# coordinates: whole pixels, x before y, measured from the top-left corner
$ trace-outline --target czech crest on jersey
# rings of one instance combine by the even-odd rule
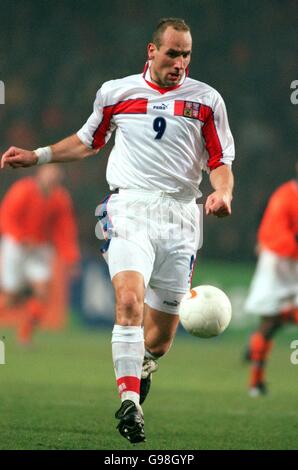
[[[183,115],[186,117],[193,118],[195,119],[198,118],[199,112],[200,103],[186,101],[184,105]]]

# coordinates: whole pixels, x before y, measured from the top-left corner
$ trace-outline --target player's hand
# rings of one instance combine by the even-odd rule
[[[232,195],[230,191],[226,190],[216,190],[208,196],[205,206],[206,215],[212,214],[218,217],[225,217],[231,214],[231,207]]]
[[[22,149],[15,147],[11,147],[1,156],[1,170],[8,166],[13,168],[24,167],[28,167],[32,166],[36,164],[38,159],[36,154],[32,151]]]

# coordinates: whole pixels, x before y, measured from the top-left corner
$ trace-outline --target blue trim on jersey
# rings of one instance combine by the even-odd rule
[[[104,255],[108,250],[111,240],[110,238],[109,241],[108,239],[100,249],[101,254]]]

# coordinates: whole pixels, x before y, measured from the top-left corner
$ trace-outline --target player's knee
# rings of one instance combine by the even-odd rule
[[[48,303],[49,298],[50,286],[48,282],[41,282],[37,283],[32,283],[30,287],[32,292],[32,295],[41,302],[46,304],[47,303]]]
[[[265,338],[267,340],[271,339],[275,332],[280,328],[281,324],[281,319],[279,315],[274,316],[266,318],[262,318],[262,320],[260,330]]]
[[[149,347],[150,352],[157,358],[159,358],[165,355],[168,351],[170,347],[170,344],[161,344],[163,345],[159,345],[152,348],[150,349]]]
[[[132,325],[136,322],[138,323],[142,321],[143,301],[142,299],[138,297],[137,293],[132,290],[122,289],[117,292],[116,299],[116,313],[118,318],[122,324],[123,320],[127,325]]]
[[[35,293],[34,296],[38,301],[44,304],[47,304],[49,300],[49,297],[48,292],[37,292],[39,293]]]
[[[6,292],[3,296],[3,307],[6,308],[12,308],[16,306],[17,306],[20,301],[20,297],[19,295],[14,293]]]
[[[168,352],[171,347],[173,340],[172,336],[168,338],[157,339],[153,341],[151,341],[151,342],[145,339],[145,345],[146,349],[156,357],[159,358],[163,356]]]

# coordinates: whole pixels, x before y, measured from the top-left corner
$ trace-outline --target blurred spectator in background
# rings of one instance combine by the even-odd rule
[[[258,396],[266,393],[265,372],[266,360],[272,346],[272,338],[280,327],[286,323],[298,323],[298,161],[296,167],[297,179],[286,182],[275,191],[271,197],[262,219],[258,234],[258,244],[257,249],[259,258],[245,307],[247,312],[261,315],[261,320],[258,330],[251,335],[247,357],[251,362],[250,381],[250,396]]]
[[[0,313],[21,303],[25,312],[18,324],[17,338],[19,343],[25,345],[31,342],[34,329],[41,321],[49,300],[49,284],[52,275],[53,259],[55,253],[62,258],[68,271],[76,271],[80,255],[77,238],[77,229],[70,197],[68,193],[62,186],[63,170],[55,165],[40,167],[35,176],[23,178],[14,183],[7,192],[0,207],[1,250],[0,267],[0,285],[2,293],[0,308]]]

